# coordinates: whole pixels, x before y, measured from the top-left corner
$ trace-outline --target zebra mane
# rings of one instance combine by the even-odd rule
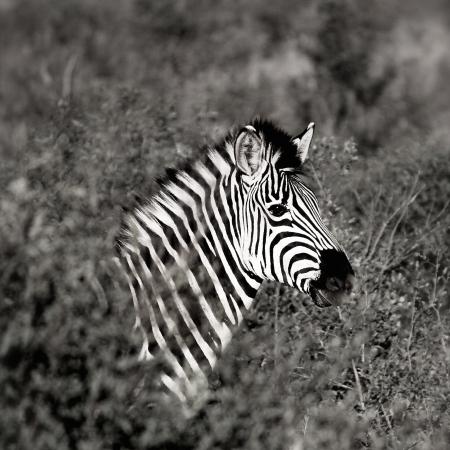
[[[273,150],[273,154],[276,155],[275,161],[278,169],[302,175],[306,174],[304,166],[301,162],[297,155],[297,148],[293,141],[293,137],[269,120],[263,118],[257,117],[248,124],[255,128],[258,133],[263,137],[266,144],[270,144]],[[202,162],[208,164],[208,157],[213,153],[217,153],[226,159],[231,165],[235,165],[235,158],[233,146],[237,135],[243,126],[234,126],[222,139],[210,145],[202,147],[198,153],[199,157],[196,157],[185,160],[178,168],[167,168],[164,175],[156,180],[156,182],[160,188],[175,180],[177,176],[180,172],[189,172],[195,162]]]
[[[281,170],[285,170],[287,169],[292,172],[302,173],[303,167],[300,160],[297,155],[297,147],[293,142],[293,137],[270,121],[262,118],[256,118],[250,123],[262,137],[267,144],[271,145],[274,155],[277,155],[276,163],[276,167]]]

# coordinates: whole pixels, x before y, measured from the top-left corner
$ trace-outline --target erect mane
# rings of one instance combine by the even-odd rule
[[[249,124],[255,128],[260,135],[264,137],[265,142],[271,145],[274,153],[278,153],[278,157],[276,163],[277,168],[282,169],[290,169],[298,173],[302,173],[302,166],[298,157],[296,145],[292,141],[293,137],[269,120],[258,117],[252,120]],[[211,153],[216,152],[232,165],[235,165],[233,145],[237,135],[243,126],[235,126],[222,138],[211,145],[202,146],[196,156],[186,159],[176,168],[166,168],[163,176],[156,179],[157,185],[161,188],[174,181],[180,172],[189,172],[195,163],[199,162],[204,164],[208,167]],[[154,192],[149,193],[149,195],[156,194],[159,189]]]
[[[280,169],[290,169],[296,172],[301,172],[302,166],[297,154],[297,148],[293,141],[293,137],[270,121],[259,118],[253,120],[251,124],[264,139],[267,144],[270,144],[273,150],[273,154],[278,154],[276,163],[276,167]]]

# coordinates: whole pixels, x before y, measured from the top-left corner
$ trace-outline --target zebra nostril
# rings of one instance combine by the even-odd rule
[[[325,283],[325,287],[328,291],[333,292],[337,292],[341,291],[350,294],[355,286],[355,278],[353,274],[348,274],[344,280],[338,277],[330,277],[326,279]]]
[[[343,281],[336,277],[330,277],[326,279],[325,285],[326,289],[331,292],[336,292],[340,290],[344,287],[344,285]]]
[[[339,250],[324,250],[320,253],[321,259],[320,267],[321,271],[321,276],[319,281],[322,287],[330,292],[339,293],[350,293],[353,288],[354,280],[353,274],[354,274],[353,270],[344,252]]]

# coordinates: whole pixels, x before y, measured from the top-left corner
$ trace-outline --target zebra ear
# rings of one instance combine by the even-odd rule
[[[297,154],[302,164],[306,160],[310,144],[313,136],[314,130],[314,125],[312,121],[305,130],[299,135],[292,139],[297,148]]]
[[[237,137],[234,145],[236,164],[239,170],[246,175],[251,176],[255,174],[261,166],[263,150],[262,146],[262,142],[260,138],[257,134],[256,130],[253,126],[249,125],[242,129]]]

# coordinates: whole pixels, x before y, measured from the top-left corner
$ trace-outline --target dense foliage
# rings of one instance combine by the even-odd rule
[[[450,140],[448,135],[450,58],[448,52],[450,11],[445,2],[427,2],[427,10],[411,1],[407,10],[398,2],[375,1],[362,7],[354,0],[254,2],[166,1],[21,0],[0,2],[0,448],[5,449],[190,448],[203,449],[360,449],[446,449],[450,442],[449,242]],[[163,168],[199,154],[201,146],[257,113],[270,117],[295,134],[313,119],[319,128],[308,167],[327,223],[345,246],[357,269],[360,286],[355,301],[339,309],[317,310],[305,296],[287,287],[265,284],[248,319],[221,362],[211,382],[212,401],[186,424],[169,406],[156,408],[150,387],[151,369],[137,360],[139,338],[133,334],[134,313],[124,284],[111,261],[121,207],[134,192],[146,195]]]

